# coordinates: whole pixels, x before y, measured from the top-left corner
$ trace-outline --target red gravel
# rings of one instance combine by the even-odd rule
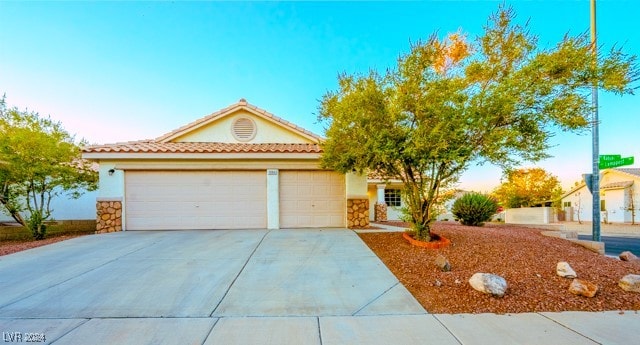
[[[402,237],[402,233],[361,233],[360,237],[380,258],[427,311],[433,313],[508,313],[561,311],[640,310],[640,293],[626,292],[618,287],[618,282],[625,274],[640,274],[640,263],[625,262],[599,255],[569,241],[543,236],[539,230],[521,227],[489,224],[482,227],[469,227],[448,223],[436,223],[433,227],[434,232],[447,237],[453,244],[449,247],[437,250],[419,248],[408,244]],[[476,272],[492,273],[504,277],[508,283],[507,294],[502,298],[492,297],[473,290],[468,283],[469,278]],[[556,276],[556,264],[561,261],[567,261],[577,273],[579,278],[593,282],[599,286],[599,291],[594,298],[575,296],[567,291],[572,280]],[[451,272],[440,272],[433,263],[438,253],[444,255],[451,264]]]
[[[65,240],[81,236],[83,235],[64,235],[62,236],[58,236],[38,241],[31,240],[29,241],[4,241],[0,242],[0,256],[6,255],[25,250],[46,245]]]

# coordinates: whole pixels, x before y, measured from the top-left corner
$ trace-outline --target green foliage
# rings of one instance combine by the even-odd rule
[[[73,137],[62,128],[61,124],[48,118],[44,118],[33,112],[20,111],[16,108],[7,109],[4,97],[0,101],[0,207],[16,221],[32,231],[35,239],[43,239],[46,233],[46,226],[42,223],[51,217],[50,199],[67,191],[70,197],[78,198],[82,189],[95,190],[97,186],[97,173],[91,167],[90,163],[81,159],[81,147],[85,143],[76,144]]]
[[[632,93],[633,88],[628,85],[639,78],[634,56],[627,56],[620,50],[613,50],[606,55],[593,56],[587,36],[566,37],[553,48],[537,49],[537,36],[530,34],[527,28],[514,23],[515,15],[512,10],[501,6],[498,12],[489,18],[483,36],[471,42],[461,33],[454,33],[441,40],[434,34],[427,40],[413,44],[409,52],[400,56],[396,69],[390,69],[383,75],[373,71],[359,75],[340,74],[338,78],[338,90],[328,92],[323,96],[319,108],[319,119],[327,124],[326,140],[323,144],[322,166],[345,173],[375,171],[386,179],[403,180],[409,220],[419,239],[429,239],[429,230],[437,212],[441,191],[452,186],[472,162],[490,162],[506,168],[517,165],[523,160],[534,161],[547,157],[548,140],[557,130],[576,131],[588,128],[591,113],[590,92],[592,86],[597,85],[603,90],[621,94]]]
[[[492,197],[479,193],[467,193],[456,200],[453,205],[452,210],[453,215],[464,225],[471,226],[481,226],[495,214],[497,210],[497,202]]]
[[[531,207],[549,201],[558,203],[562,192],[559,180],[553,175],[541,168],[530,168],[528,169],[518,169],[505,171],[502,184],[494,190],[493,194],[500,204],[507,208]]]

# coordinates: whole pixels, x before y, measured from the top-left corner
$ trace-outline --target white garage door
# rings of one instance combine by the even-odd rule
[[[266,171],[132,171],[125,173],[125,197],[126,205],[125,224],[127,230],[184,229],[221,229],[266,228]]]
[[[345,215],[346,211],[345,198],[345,186],[344,175],[335,172],[315,171],[280,171],[280,222],[281,228],[321,227],[345,227]]]

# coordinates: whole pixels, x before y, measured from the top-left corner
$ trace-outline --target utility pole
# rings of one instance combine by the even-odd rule
[[[598,90],[597,83],[595,80],[592,87],[592,105],[593,109],[592,124],[592,172],[591,176],[592,194],[592,241],[601,241],[600,234],[600,194],[599,155],[599,138],[598,99]],[[590,23],[591,45],[592,53],[597,65],[597,47],[596,24],[596,0],[591,0],[590,5]]]

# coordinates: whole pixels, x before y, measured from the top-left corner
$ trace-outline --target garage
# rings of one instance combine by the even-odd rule
[[[126,225],[127,230],[150,230],[169,229],[173,230],[192,229],[243,229],[266,228],[267,223],[266,206],[266,171],[127,171],[125,175]]]
[[[345,227],[345,186],[344,175],[335,172],[323,171],[281,171],[280,176],[280,227],[285,228],[318,227]]]

